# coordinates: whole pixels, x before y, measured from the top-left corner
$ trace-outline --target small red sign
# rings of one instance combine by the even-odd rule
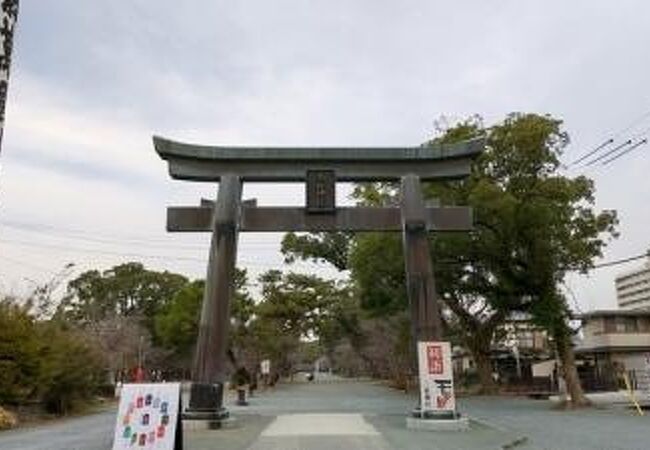
[[[444,373],[444,367],[442,347],[438,345],[431,345],[427,347],[427,360],[428,370],[429,374],[434,375],[439,375]]]

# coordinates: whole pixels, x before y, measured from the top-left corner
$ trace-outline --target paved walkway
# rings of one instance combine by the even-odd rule
[[[506,448],[538,450],[644,450],[649,448],[650,417],[636,417],[632,411],[623,409],[564,412],[551,410],[548,402],[504,397],[479,397],[460,400],[461,409],[473,418],[470,431],[438,433],[412,431],[405,428],[405,414],[414,404],[415,398],[386,388],[377,383],[341,382],[328,384],[304,384],[283,385],[253,397],[249,407],[231,406],[230,410],[237,419],[232,427],[218,431],[192,432],[186,434],[186,450],[238,449],[245,450],[354,449],[372,449],[493,450]],[[110,412],[77,419],[73,419],[36,428],[0,433],[0,450],[109,450],[114,416]]]
[[[471,431],[441,433],[417,432],[405,429],[405,412],[411,409],[415,402],[414,396],[388,389],[377,383],[286,384],[253,398],[249,407],[231,407],[232,414],[239,419],[233,429],[188,436],[191,450],[226,448],[263,450],[268,449],[389,449],[475,450],[512,448],[525,450],[646,450],[650,448],[647,437],[650,431],[650,417],[637,417],[633,411],[627,409],[563,411],[552,410],[550,402],[508,397],[479,397],[460,399],[460,408],[472,418]]]
[[[29,428],[0,432],[0,450],[106,450],[111,448],[113,435],[112,430],[115,424],[115,412],[110,411],[78,418],[60,420],[47,424]]]

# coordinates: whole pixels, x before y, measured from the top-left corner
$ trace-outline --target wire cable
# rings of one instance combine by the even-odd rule
[[[605,148],[614,143],[615,140],[627,132],[637,127],[640,123],[644,122],[648,118],[650,118],[650,109],[633,120],[625,127],[619,131],[614,133],[611,137],[586,154],[569,164],[569,166],[573,166],[583,161]],[[643,132],[640,134],[644,134]]]
[[[608,164],[629,153],[637,148],[646,144],[647,143],[647,139],[643,139],[622,152],[606,160],[602,163],[603,166]]]
[[[619,150],[627,146],[632,144],[632,140],[628,138],[628,140],[621,144],[617,145],[617,146],[592,160],[587,162],[584,167],[588,167],[605,158]]]
[[[108,250],[91,249],[65,245],[61,245],[45,243],[37,243],[25,241],[4,239],[0,238],[0,242],[17,245],[39,248],[46,248],[67,251],[84,253],[126,257],[131,258],[152,259],[172,261],[183,261],[207,263],[207,258],[200,258],[185,256],[157,255],[126,252],[120,252]],[[239,261],[243,265],[254,267],[277,267],[277,264],[261,264],[257,262],[247,261]]]
[[[14,264],[33,269],[41,272],[45,272],[51,274],[56,275],[58,272],[48,269],[39,265],[31,264],[33,263],[28,263],[12,258],[5,255],[0,256],[0,260],[4,260]]]
[[[17,230],[21,232],[32,233],[53,237],[59,239],[68,239],[84,241],[103,244],[114,244],[146,246],[161,249],[193,250],[200,251],[205,250],[206,247],[201,245],[181,244],[174,243],[170,245],[170,240],[151,241],[135,238],[123,237],[95,237],[93,233],[79,233],[79,236],[74,235],[77,233],[69,234],[65,232],[47,231],[39,230],[39,225],[24,224],[28,226],[23,226],[10,222],[0,222],[0,225]],[[274,247],[280,245],[273,242],[256,242],[252,244],[244,242],[242,246],[255,248]]]
[[[613,266],[618,265],[648,257],[650,258],[650,249],[648,252],[638,255],[622,259],[594,265],[594,269]]]
[[[614,138],[611,138],[601,144],[591,151],[584,155],[580,158],[576,160],[569,164],[569,166],[573,166],[579,163],[593,155],[605,147],[608,146],[614,142]]]

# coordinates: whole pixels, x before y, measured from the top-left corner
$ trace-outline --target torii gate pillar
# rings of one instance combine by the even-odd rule
[[[440,341],[442,336],[439,309],[436,297],[435,285],[429,247],[429,235],[426,225],[426,207],[423,199],[420,178],[414,175],[408,175],[401,178],[401,208],[406,276],[412,328],[412,338],[415,343],[422,341]]]
[[[185,414],[188,419],[205,421],[214,426],[218,426],[229,414],[223,406],[223,390],[226,379],[226,358],[231,301],[234,295],[234,277],[241,206],[242,183],[238,176],[224,175],[221,179],[213,215],[211,244],[195,356],[189,406]]]

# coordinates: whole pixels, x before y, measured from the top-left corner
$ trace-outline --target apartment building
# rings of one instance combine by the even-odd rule
[[[618,275],[615,280],[618,305],[622,309],[646,309],[650,310],[650,256],[643,266],[636,269]]]

